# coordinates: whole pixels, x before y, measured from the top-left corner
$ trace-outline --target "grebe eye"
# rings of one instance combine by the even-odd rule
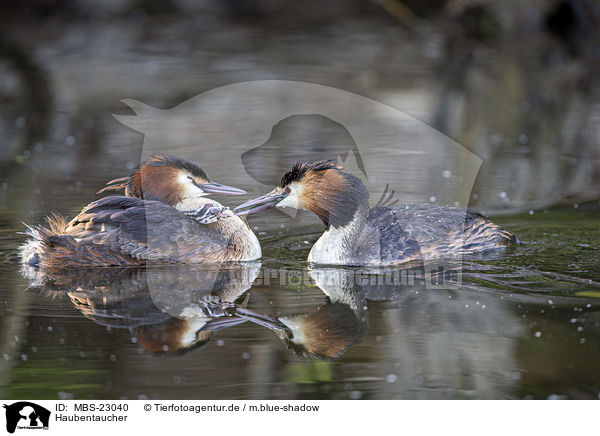
[[[292,191],[291,187],[287,186],[285,189],[285,193],[288,194],[290,194]]]
[[[197,182],[193,176],[188,175],[187,177],[192,183],[194,185],[198,187],[200,187]]]

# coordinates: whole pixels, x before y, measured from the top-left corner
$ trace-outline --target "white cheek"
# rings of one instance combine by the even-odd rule
[[[291,207],[297,209],[301,209],[300,201],[301,191],[301,186],[297,184],[292,184],[294,185],[290,185],[291,191],[286,198],[285,198],[277,204],[277,207]]]
[[[208,320],[209,319],[205,317],[201,316],[200,317],[189,319],[186,329],[181,336],[180,343],[186,347],[191,345],[196,342],[197,338],[197,332],[205,326]]]
[[[202,189],[197,186],[190,180],[186,174],[180,174],[178,178],[183,194],[182,198],[190,198],[206,196],[207,194]]]
[[[305,340],[304,336],[302,332],[301,325],[295,318],[298,317],[291,317],[289,318],[283,317],[278,320],[283,323],[283,324],[290,329],[293,334],[293,338],[291,338],[291,342],[298,344],[302,344]]]
[[[290,195],[288,196],[277,204],[277,207],[283,207],[281,208],[287,207],[291,207],[297,209],[299,208],[297,196]]]

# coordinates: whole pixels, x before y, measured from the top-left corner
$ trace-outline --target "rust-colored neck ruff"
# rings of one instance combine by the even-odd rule
[[[354,218],[358,210],[362,208],[368,209],[368,201],[369,195],[362,181],[353,175],[337,169],[328,169],[323,171],[308,172],[304,177],[303,181],[302,204],[303,208],[311,211],[317,215],[325,225],[326,229],[343,227],[349,224]]]

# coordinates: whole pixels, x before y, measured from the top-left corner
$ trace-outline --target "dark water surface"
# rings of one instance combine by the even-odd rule
[[[498,222],[519,236],[522,245],[489,259],[465,259],[461,285],[445,289],[429,289],[417,280],[413,285],[350,285],[347,279],[353,273],[346,269],[311,269],[304,260],[320,229],[317,225],[295,230],[275,224],[267,217],[257,217],[251,222],[261,233],[265,257],[262,263],[216,269],[196,266],[156,268],[145,270],[100,269],[70,273],[60,272],[29,289],[14,256],[22,236],[4,223],[0,231],[0,242],[5,261],[0,265],[0,315],[1,319],[0,390],[2,398],[125,398],[282,399],[529,398],[598,398],[600,391],[600,285],[598,221],[600,213],[599,205],[583,205],[499,218]],[[295,331],[295,342],[289,339],[289,330]]]

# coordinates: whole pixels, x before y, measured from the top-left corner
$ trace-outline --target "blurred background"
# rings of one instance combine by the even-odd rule
[[[598,269],[600,176],[600,5],[596,0],[426,0],[306,0],[302,1],[248,0],[5,0],[0,3],[0,255],[0,397],[11,398],[555,398],[598,398],[600,353],[600,273]],[[234,327],[219,341],[180,357],[159,359],[141,349],[129,331],[106,328],[81,316],[81,301],[25,292],[28,284],[19,274],[15,248],[23,241],[21,222],[38,223],[51,209],[70,217],[95,198],[95,192],[109,179],[126,175],[140,162],[144,136],[118,122],[111,114],[134,115],[122,98],[130,98],[161,109],[171,108],[205,91],[231,83],[267,79],[305,81],[338,88],[386,103],[444,133],[483,160],[468,205],[501,216],[498,221],[519,236],[523,244],[507,257],[471,264],[464,288],[450,295],[411,291],[399,301],[369,303],[371,328],[363,341],[337,362],[298,362],[269,331]],[[264,243],[267,266],[286,258],[291,269],[303,270],[308,248],[322,230],[318,225],[300,236],[282,222],[252,217],[251,224]],[[249,303],[263,312],[297,313],[323,305],[324,294],[315,288],[257,286]],[[219,182],[218,163],[233,158],[226,153],[208,158],[207,172]],[[322,120],[310,120],[290,125],[300,130],[320,125]],[[325,123],[323,134],[335,130]]]
[[[110,113],[132,114],[119,100],[129,97],[166,110],[204,91],[227,84],[249,80],[278,79],[305,81],[339,88],[387,103],[438,129],[484,160],[470,201],[473,207],[500,212],[512,212],[599,199],[599,132],[600,5],[593,0],[478,1],[347,0],[287,2],[271,0],[226,1],[154,0],[36,0],[25,2],[7,0],[0,7],[0,169],[0,200],[14,210],[36,209],[53,191],[93,191],[108,178],[126,173],[138,163],[144,137],[117,122]]]

